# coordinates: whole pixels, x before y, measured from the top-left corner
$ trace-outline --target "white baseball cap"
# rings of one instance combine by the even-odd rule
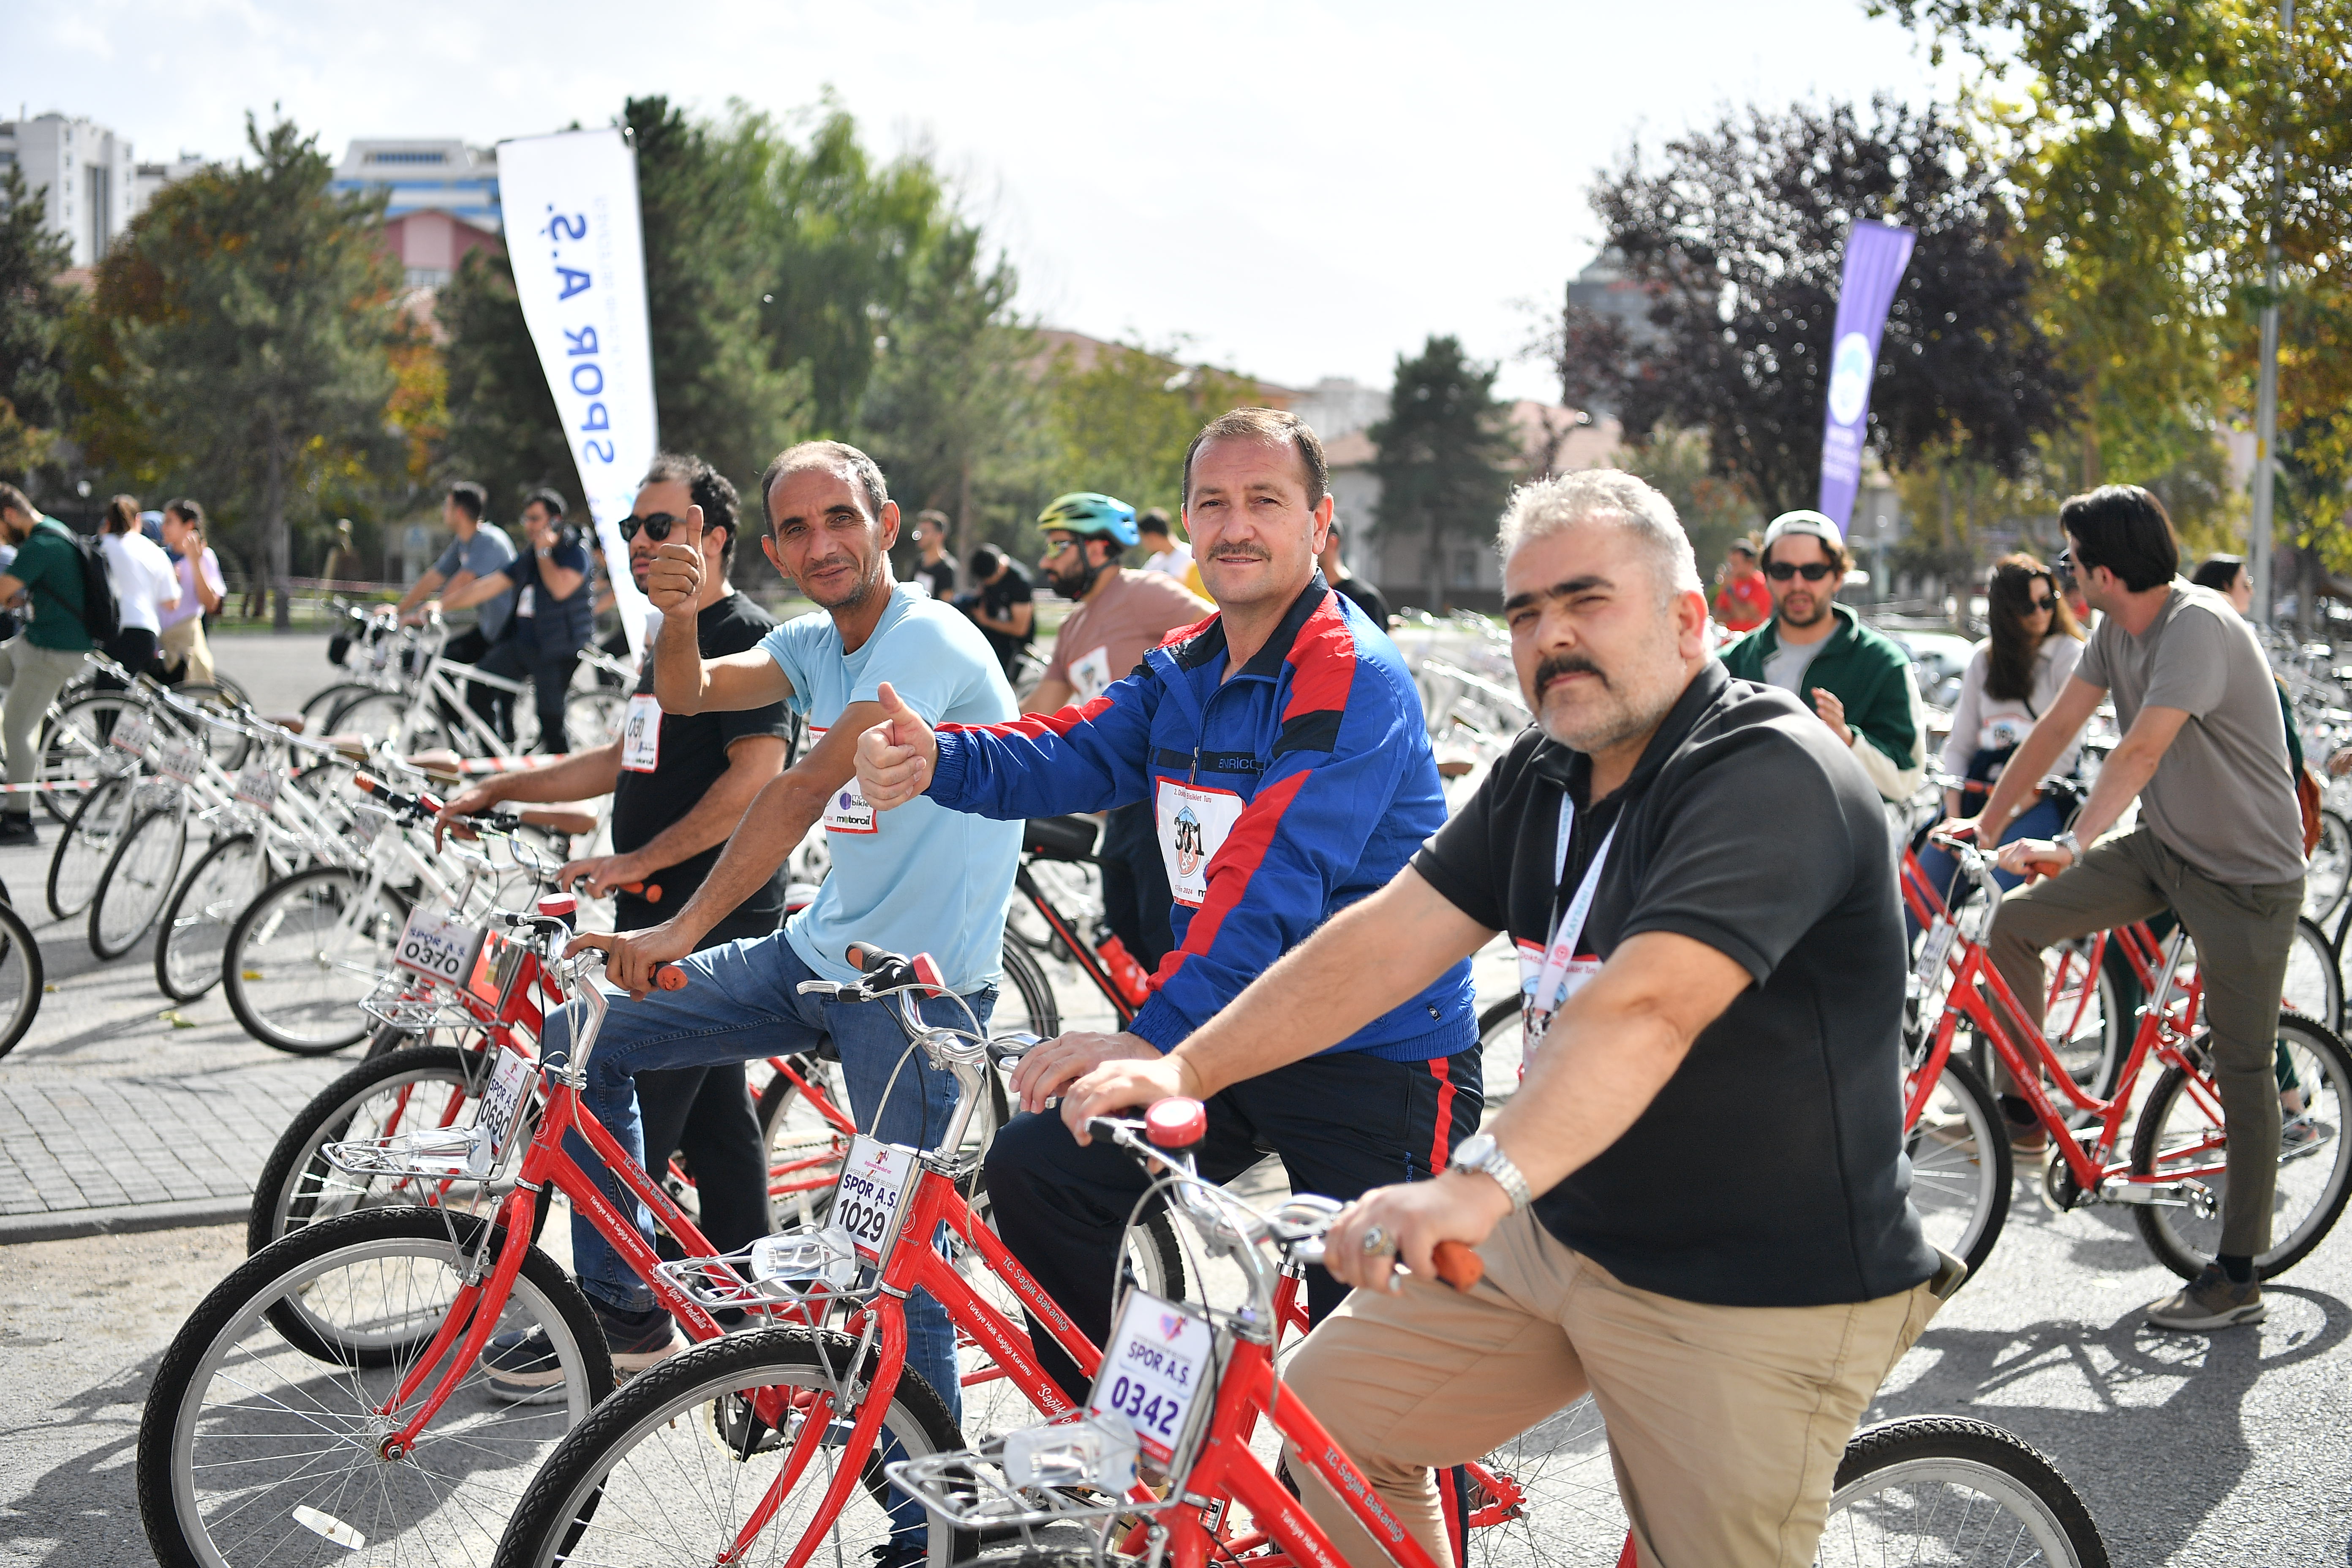
[[[1762,549],[1767,557],[1777,540],[1790,534],[1811,535],[1822,542],[1832,552],[1843,549],[1843,534],[1837,524],[1822,512],[1811,510],[1799,510],[1783,513],[1771,522],[1764,536]]]

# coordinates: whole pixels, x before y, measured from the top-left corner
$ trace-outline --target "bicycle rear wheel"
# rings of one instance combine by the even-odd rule
[[[87,937],[93,954],[104,963],[127,952],[153,924],[173,890],[186,845],[186,822],[177,804],[147,811],[138,816],[118,844],[101,877],[88,918]]]
[[[2346,1115],[2352,1112],[2352,1055],[2332,1032],[2294,1013],[2282,1013],[2277,1026],[2277,1057],[2284,1128],[2272,1221],[2272,1246],[2253,1259],[2259,1277],[2275,1278],[2308,1256],[2341,1215],[2352,1181],[2352,1142],[2345,1138]],[[2213,1215],[2200,1219],[2189,1208],[2146,1206],[2131,1210],[2143,1239],[2160,1262],[2184,1279],[2194,1279],[2215,1256],[2227,1201],[2226,1146],[2217,1091],[2204,1066],[2203,1038],[2190,1051],[2200,1067],[2195,1088],[2179,1068],[2166,1068],[2140,1110],[2132,1143],[2131,1173],[2200,1179],[2217,1199]]]
[[[268,866],[253,834],[237,834],[212,844],[180,884],[163,913],[154,959],[157,987],[177,1003],[197,1000],[220,981],[226,937],[236,919],[257,894]]]
[[[2108,1568],[2109,1557],[2083,1500],[2048,1459],[2012,1434],[1986,1423],[1950,1415],[1899,1419],[1864,1429],[1850,1442],[1841,1464],[1816,1559],[1822,1568],[1905,1563],[2011,1565],[2030,1563],[2061,1568]]]
[[[270,886],[238,917],[224,951],[223,986],[233,1013],[252,1036],[277,1048],[301,1055],[325,1054],[355,1043],[371,1033],[376,1023],[358,1006],[386,973],[406,914],[391,890],[378,887],[369,906],[361,906],[365,879],[342,868],[320,867],[299,871]]]
[[[497,1568],[551,1568],[557,1563],[708,1564],[726,1554],[758,1508],[773,1500],[776,1510],[743,1556],[750,1561],[782,1563],[793,1544],[818,1531],[814,1560],[825,1563],[870,1563],[892,1539],[894,1503],[909,1521],[906,1543],[943,1562],[950,1531],[892,1490],[882,1472],[884,1444],[877,1442],[836,1516],[821,1519],[817,1508],[837,1471],[838,1442],[827,1436],[792,1490],[770,1500],[805,1415],[795,1416],[782,1433],[761,1421],[751,1406],[762,1395],[811,1408],[816,1396],[835,1397],[852,1376],[871,1377],[873,1358],[856,1367],[856,1342],[835,1333],[771,1328],[709,1341],[636,1376],[597,1408],[546,1460],[498,1545]],[[909,1369],[891,1394],[881,1426],[903,1458],[919,1458],[961,1447],[963,1440],[939,1395]]]
[[[101,758],[121,755],[111,751],[109,743],[115,722],[125,713],[138,710],[142,705],[121,692],[95,692],[85,690],[79,695],[60,694],[54,716],[48,720],[43,731],[37,781],[53,786],[98,773]],[[77,807],[89,793],[88,788],[68,787],[45,790],[37,795],[48,816],[61,823],[69,822]]]
[[[182,1327],[157,1369],[140,1429],[135,1482],[148,1540],[163,1568],[256,1568],[266,1563],[439,1564],[484,1562],[541,1462],[613,1384],[612,1360],[586,1299],[551,1258],[531,1247],[498,1318],[500,1332],[543,1331],[563,1374],[544,1403],[512,1405],[490,1394],[477,1363],[405,1455],[385,1459],[380,1445],[439,1384],[438,1367],[400,1409],[379,1415],[450,1315],[487,1224],[443,1210],[394,1209],[352,1215],[299,1230],[247,1260],[212,1290]]]
[[[38,945],[26,926],[5,900],[0,900],[0,1057],[4,1057],[22,1040],[38,1013],[44,990],[44,968]]]
[[[2331,807],[2320,811],[2321,833],[2307,863],[2303,913],[2313,921],[2325,921],[2342,903],[2348,885],[2352,885],[2352,824]]]
[[[1466,1467],[1470,1486],[1465,1504],[1467,1552],[1473,1568],[1609,1568],[1618,1563],[1628,1527],[1614,1479],[1602,1417],[1589,1394]]]
[[[2295,923],[2282,999],[2284,1005],[2334,1031],[2342,1023],[2342,991],[2334,952],[2323,929],[2310,917],[2299,917]]]
[[[773,1221],[781,1227],[820,1226],[826,1215],[849,1137],[818,1110],[793,1078],[776,1072],[761,1090],[756,1111],[769,1158],[770,1199]],[[848,1105],[837,1065],[813,1053],[787,1058],[796,1074],[845,1115]]]
[[[1057,1002],[1050,982],[1034,956],[1017,942],[1008,942],[1003,947],[1002,963],[1010,997],[1017,997],[1022,1012],[1018,1025],[1043,1038],[1050,1038],[1061,1032]],[[992,1026],[1015,1021],[1001,1011],[992,1016]]]
[[[1950,1057],[1906,1138],[1905,1148],[1912,1166],[1911,1198],[1929,1241],[1966,1262],[1972,1279],[1980,1271],[2003,1227],[2012,1191],[2013,1160],[2006,1122],[1991,1092],[1969,1064]],[[1906,1079],[1906,1100],[1913,1085]]]
[[[92,901],[120,837],[131,821],[138,786],[135,780],[128,775],[107,778],[82,796],[53,851],[47,878],[46,897],[50,912],[59,920],[68,920],[86,911]]]

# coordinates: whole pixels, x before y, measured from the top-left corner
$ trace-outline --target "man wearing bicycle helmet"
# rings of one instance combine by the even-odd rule
[[[1047,548],[1039,566],[1052,590],[1077,605],[1063,621],[1040,684],[1022,705],[1025,712],[1048,712],[1091,700],[1139,664],[1145,653],[1174,631],[1212,616],[1215,608],[1166,574],[1130,570],[1121,565],[1121,553],[1139,541],[1134,512],[1126,503],[1094,491],[1059,497],[1039,516]],[[1106,916],[1114,932],[1145,970],[1155,969],[1173,945],[1169,882],[1148,803],[1135,802],[1108,811],[1100,852]]]
[[[1297,1352],[1285,1377],[1423,1546],[1446,1560],[1430,1468],[1475,1459],[1591,1392],[1601,1411],[1641,1564],[1799,1568],[1812,1562],[1841,1454],[1880,1381],[1965,1271],[1927,1245],[1911,1205],[1899,1095],[1905,952],[1892,856],[1875,790],[1848,748],[1789,692],[1732,679],[1709,654],[1708,611],[1691,547],[1667,500],[1631,474],[1589,469],[1522,486],[1500,523],[1506,618],[1531,726],[1391,883],[1334,918],[1164,1058],[1110,1062],[1065,1092],[1067,1122],[1180,1094],[1222,1097],[1296,1068],[1505,931],[1521,953],[1528,1070],[1515,1097],[1436,1179],[1369,1192],[1328,1233],[1332,1273],[1364,1287]],[[1292,1465],[1303,1501],[1354,1568],[1388,1560],[1307,1467]],[[1432,1250],[1448,1238],[1478,1247],[1487,1281],[1462,1294],[1433,1281]]]
[[[858,779],[877,811],[942,809],[1003,820],[1141,804],[1150,808],[1171,893],[1174,947],[1151,978],[1151,994],[1125,1033],[1068,1033],[1033,1050],[1013,1078],[1026,1112],[999,1132],[986,1162],[995,1224],[1009,1247],[1097,1343],[1108,1331],[1112,1284],[1129,1216],[1148,1178],[1118,1150],[1079,1146],[1045,1102],[1102,1061],[1159,1060],[1292,945],[1393,877],[1421,839],[1444,823],[1444,800],[1416,689],[1392,641],[1318,573],[1316,558],[1334,510],[1321,444],[1308,426],[1288,413],[1250,407],[1211,421],[1187,453],[1185,524],[1219,613],[1172,636],[1090,700],[1005,724],[935,726],[881,689],[885,719],[859,741]],[[1321,1056],[1292,1064],[1211,1100],[1202,1171],[1226,1181],[1276,1151],[1298,1189],[1348,1196],[1381,1183],[1426,1178],[1479,1118],[1483,1085],[1466,961],[1449,961]],[[1087,1385],[1046,1334],[1034,1335],[1042,1363],[1075,1396]],[[1307,1276],[1310,1314],[1328,1313],[1346,1292],[1318,1268]]]

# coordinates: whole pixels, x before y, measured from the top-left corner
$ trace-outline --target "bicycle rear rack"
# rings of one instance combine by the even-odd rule
[[[331,1142],[321,1146],[320,1156],[337,1170],[354,1176],[370,1179],[417,1179],[437,1181],[479,1181],[487,1178],[474,1173],[471,1163],[475,1131],[471,1125],[432,1129],[376,1139]]]
[[[1120,1494],[1134,1486],[1135,1438],[1121,1418],[1077,1417],[1009,1433],[970,1449],[898,1461],[884,1467],[891,1482],[934,1515],[960,1530],[1028,1531],[1063,1524],[1104,1522],[1150,1515],[1177,1507],[1201,1507],[1179,1489],[1154,1501],[1137,1501]]]
[[[662,1262],[656,1267],[660,1275],[706,1310],[772,1310],[778,1308],[854,1304],[870,1293],[855,1290],[861,1267],[848,1232],[841,1226],[785,1230],[727,1254]]]

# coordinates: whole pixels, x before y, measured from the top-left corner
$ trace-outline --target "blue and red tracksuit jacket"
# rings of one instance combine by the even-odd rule
[[[1318,573],[1264,647],[1228,682],[1226,637],[1220,616],[1172,632],[1132,673],[1085,704],[989,726],[941,725],[931,798],[948,808],[1003,819],[1097,811],[1160,798],[1163,782],[1238,795],[1244,804],[1206,868],[1206,892],[1197,910],[1179,900],[1171,910],[1177,946],[1160,965],[1129,1031],[1164,1051],[1181,1043],[1284,954],[1341,910],[1389,883],[1446,816],[1417,689],[1394,644],[1349,598],[1330,590]],[[1406,1062],[1452,1056],[1476,1044],[1470,967],[1461,962],[1419,994],[1331,1048]],[[1164,842],[1169,816],[1154,808]]]

